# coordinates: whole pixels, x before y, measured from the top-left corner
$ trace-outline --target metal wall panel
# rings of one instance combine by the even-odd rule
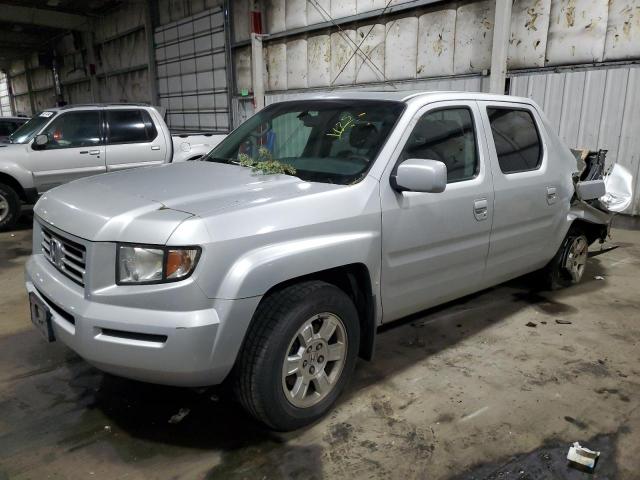
[[[493,27],[495,12],[495,1],[482,1],[465,5],[458,8],[456,20],[456,30],[454,64],[455,73],[463,74],[481,71],[490,68],[491,62],[491,53],[493,34]]]
[[[532,73],[513,77],[511,81],[511,94],[532,98],[541,106],[559,135],[570,148],[608,149],[607,159],[609,164],[618,163],[629,169],[635,180],[634,201],[627,212],[635,215],[640,214],[640,197],[637,192],[640,187],[640,74],[640,66],[623,66],[572,72],[550,73]]]
[[[331,81],[330,74],[330,65],[331,61],[330,46],[330,35],[320,35],[307,39],[308,52],[307,57],[307,71],[313,73],[308,78],[308,87],[314,87],[329,86]]]
[[[167,123],[172,130],[187,131],[204,131],[227,132],[230,127],[230,116],[228,100],[225,29],[222,8],[218,7],[157,28],[154,35],[160,105],[167,109]],[[237,77],[242,78],[242,67],[250,73],[250,66],[236,61]]]
[[[385,61],[385,25],[380,24],[374,25],[367,25],[357,29],[356,36],[361,51],[356,54],[356,83],[364,83],[380,81],[384,79]]]
[[[640,5],[637,0],[609,0],[609,13],[606,36],[604,56],[604,60],[626,60],[636,58],[640,58]]]
[[[356,42],[356,34],[355,30],[345,30],[333,33],[330,35],[331,46],[331,61],[330,70],[331,84],[338,85],[353,84],[355,80],[355,55],[353,55],[355,40]]]
[[[268,90],[283,90],[287,89],[286,51],[286,44],[282,43],[268,45],[268,49],[267,60],[268,60],[267,67],[269,74]]]
[[[551,0],[515,0],[512,7],[511,26],[508,54],[508,68],[521,68],[540,67],[544,66],[551,5]]]
[[[385,52],[388,52],[385,59],[385,66],[384,70],[386,79],[391,80],[410,79],[416,77],[417,46],[418,28],[418,18],[414,17],[408,17],[387,23],[386,28]]]
[[[330,7],[331,0],[308,0],[307,3],[307,24],[310,25],[327,21],[328,19],[331,6]]]
[[[278,33],[286,30],[285,9],[285,0],[266,0],[265,10],[266,16],[266,24],[267,32],[272,33]]]
[[[448,9],[423,15],[419,17],[417,69],[417,77],[421,78],[453,74],[456,10]]]
[[[571,64],[599,62],[603,60],[604,47],[607,24],[609,0],[553,0],[551,7],[551,14],[547,44],[546,56],[548,65],[566,65]]]
[[[12,112],[10,99],[9,94],[7,76],[2,72],[0,72],[0,116],[12,116]]]
[[[287,75],[287,87],[290,89],[303,88],[307,88],[307,39],[299,39],[290,42],[287,44],[286,53]]]
[[[285,7],[285,22],[287,30],[307,26],[307,0],[286,0]],[[309,8],[314,9],[314,7],[310,5]]]

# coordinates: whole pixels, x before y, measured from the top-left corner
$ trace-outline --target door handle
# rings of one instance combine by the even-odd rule
[[[89,154],[92,155],[98,155],[100,154],[100,150],[89,150]]]
[[[477,221],[482,221],[488,219],[488,203],[486,199],[478,199],[474,201],[474,215]]]
[[[158,146],[151,146],[151,150],[160,150],[160,147]]]
[[[558,198],[557,191],[556,187],[547,187],[546,190],[546,195],[547,203],[550,205],[556,202],[557,198]]]

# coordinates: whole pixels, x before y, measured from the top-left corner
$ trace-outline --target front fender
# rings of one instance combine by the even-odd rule
[[[379,232],[363,231],[334,234],[321,235],[292,240],[263,246],[250,251],[239,257],[228,270],[215,294],[215,298],[231,299],[244,298],[263,295],[272,287],[285,281],[322,271],[350,264],[361,263],[367,266],[372,275],[379,275],[380,237]],[[372,286],[378,282],[372,277]]]
[[[32,172],[26,168],[18,161],[25,154],[17,148],[0,148],[0,175],[4,174],[16,180],[22,187],[25,190],[33,188],[34,184]]]

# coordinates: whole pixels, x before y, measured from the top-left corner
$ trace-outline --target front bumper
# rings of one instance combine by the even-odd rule
[[[261,297],[233,300],[209,300],[210,308],[194,310],[168,310],[115,305],[90,300],[92,295],[72,282],[57,270],[40,254],[30,256],[26,266],[26,289],[35,294],[50,308],[55,337],[99,369],[120,376],[153,383],[180,386],[201,386],[218,384],[223,381],[233,366],[249,323]],[[167,290],[167,295],[185,293]],[[202,293],[197,284],[192,283],[192,287]]]

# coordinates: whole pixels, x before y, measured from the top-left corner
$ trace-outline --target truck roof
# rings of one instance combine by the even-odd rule
[[[51,107],[43,109],[43,111],[64,111],[73,109],[78,108],[100,108],[123,107],[139,107],[154,108],[147,103],[133,103],[97,103],[75,104],[71,104],[60,107]]]
[[[429,97],[433,100],[473,100],[496,101],[504,101],[533,104],[532,100],[524,97],[520,97],[505,95],[490,94],[478,92],[452,91],[432,91],[410,90],[383,91],[369,90],[360,90],[356,91],[348,90],[342,91],[328,92],[316,92],[297,94],[291,97],[290,100],[307,99],[340,99],[387,100],[404,102],[406,103],[413,99]],[[286,102],[289,98],[281,100]]]

